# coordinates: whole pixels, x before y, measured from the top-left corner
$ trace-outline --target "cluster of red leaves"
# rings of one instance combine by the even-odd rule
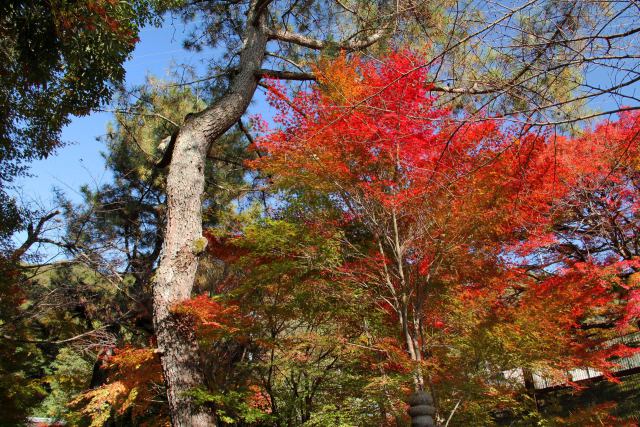
[[[117,0],[92,0],[76,4],[72,2],[68,4],[62,3],[53,9],[56,24],[58,28],[58,36],[62,38],[69,38],[81,32],[94,32],[98,30],[107,32],[116,40],[120,40],[131,45],[135,45],[139,40],[130,26],[124,25],[119,14],[122,8]]]
[[[251,393],[248,398],[248,403],[250,407],[260,410],[264,413],[268,414],[272,412],[272,406],[271,399],[267,392],[263,388],[255,384],[248,387]]]
[[[207,247],[207,252],[213,257],[228,263],[233,263],[249,252],[245,249],[233,243],[236,240],[231,236],[220,236],[209,230],[205,230],[203,233],[208,242]]]
[[[206,295],[201,295],[185,301],[172,309],[173,313],[178,316],[190,327],[194,328],[199,336],[203,338],[215,339],[223,336],[235,334],[248,326],[246,320],[241,314],[238,306],[233,304],[225,304],[214,299]]]
[[[620,318],[618,312],[626,310],[620,300],[625,294],[620,292],[626,285],[621,273],[632,265],[640,266],[638,262],[621,262],[605,266],[590,262],[588,263],[575,263],[524,292],[516,305],[502,308],[501,314],[516,326],[527,330],[528,334],[536,334],[540,347],[547,354],[539,354],[538,359],[547,361],[557,369],[567,371],[576,367],[590,367],[602,372],[607,378],[614,380],[611,370],[617,367],[615,358],[631,356],[639,350],[622,345],[605,345],[607,339],[617,336],[618,331],[611,329],[608,334],[597,334],[588,326],[600,319]]]
[[[399,78],[416,68],[416,58],[408,54],[396,53],[387,60],[394,66],[378,67],[372,62],[363,62],[356,59],[354,63],[347,65],[344,56],[322,73],[328,77],[320,81],[329,89],[298,93],[293,100],[288,100],[276,83],[271,84],[269,100],[281,113],[274,119],[284,128],[258,141],[258,148],[269,153],[268,161],[257,160],[253,164],[264,169],[277,170],[279,179],[289,179],[321,188],[331,184],[355,187],[387,205],[393,205],[415,196],[415,181],[428,179],[433,172],[433,163],[447,143],[437,132],[439,119],[447,114],[447,110],[432,108],[435,99],[422,82],[427,76],[427,69],[417,69],[406,78]],[[368,77],[359,79],[356,74]],[[454,152],[460,148],[451,147]]]
[[[109,373],[107,382],[103,385],[85,392],[71,402],[70,405],[79,408],[81,413],[92,420],[92,425],[103,425],[111,416],[111,410],[114,409],[119,416],[130,410],[132,419],[140,420],[149,417],[151,407],[162,392],[163,375],[158,354],[154,352],[154,348],[137,348],[128,346],[121,349],[116,349],[113,356],[106,358],[104,367]],[[164,412],[164,407],[159,405],[151,422],[159,426],[169,425],[168,414]]]
[[[383,356],[382,358],[376,357],[371,362],[370,366],[372,370],[386,372],[390,372],[408,374],[413,370],[413,364],[408,356],[403,344],[394,338],[388,337],[384,337],[374,344],[375,353],[378,353],[370,356]]]

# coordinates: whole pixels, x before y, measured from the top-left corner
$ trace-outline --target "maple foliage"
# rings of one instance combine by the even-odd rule
[[[113,410],[119,415],[129,414],[130,420],[135,422],[139,425],[169,425],[168,414],[163,406],[154,403],[163,391],[163,378],[159,358],[152,348],[143,348],[125,347],[116,350],[113,356],[107,358],[105,368],[110,372],[108,380],[104,385],[84,392],[74,399],[69,405],[78,408],[81,416],[89,418],[92,426],[102,426],[111,418]]]
[[[319,84],[289,97],[282,85],[272,81],[268,97],[279,113],[275,120],[279,127],[258,140],[255,148],[266,154],[250,164],[268,174],[275,188],[292,192],[298,200],[324,199],[320,209],[311,207],[299,213],[305,221],[343,230],[353,250],[350,258],[333,271],[333,280],[364,289],[393,324],[401,325],[394,335],[406,352],[406,361],[393,367],[396,372],[415,372],[416,381],[438,384],[454,378],[456,353],[440,349],[491,341],[490,351],[507,354],[508,358],[487,354],[483,369],[475,371],[479,389],[489,389],[487,364],[495,364],[489,371],[499,372],[519,367],[534,368],[569,381],[564,373],[573,368],[589,366],[610,377],[616,358],[630,355],[635,351],[623,345],[603,346],[619,330],[588,326],[604,319],[632,331],[631,321],[638,312],[632,276],[637,270],[638,115],[625,113],[618,121],[605,122],[575,139],[546,131],[503,126],[492,120],[466,120],[462,114],[443,107],[430,89],[429,72],[418,54],[399,50],[378,62],[343,56],[318,65]],[[509,386],[501,394],[514,393]]]
[[[235,305],[225,305],[213,299],[207,295],[201,295],[186,301],[173,309],[174,313],[182,318],[185,323],[189,323],[184,327],[195,328],[200,335],[215,333],[216,335],[221,334],[232,334],[238,331],[241,321],[236,314],[238,313],[238,307]]]
[[[327,78],[311,93],[298,94],[291,102],[282,103],[282,90],[274,88],[273,103],[283,111],[278,121],[284,127],[258,142],[258,148],[270,156],[255,161],[254,165],[275,176],[279,185],[329,194],[344,221],[362,225],[372,236],[376,244],[358,262],[375,266],[389,292],[388,300],[401,317],[407,315],[407,303],[400,300],[417,290],[418,295],[424,289],[432,271],[439,270],[439,280],[477,280],[479,269],[495,267],[496,255],[508,239],[513,239],[523,224],[534,226],[546,214],[543,205],[538,211],[522,203],[523,193],[536,186],[531,196],[541,198],[552,192],[553,183],[546,172],[554,164],[548,153],[534,148],[544,145],[544,138],[536,135],[526,135],[520,138],[504,133],[491,121],[465,123],[458,121],[451,111],[436,106],[437,98],[429,92],[428,69],[419,66],[420,59],[408,52],[396,52],[382,64],[355,60],[349,66],[341,59],[323,73]],[[348,84],[341,74],[343,69],[356,70]],[[477,168],[490,163],[489,173],[473,173]],[[358,91],[340,91],[343,86],[358,86]]]
[[[625,115],[615,122],[606,122],[586,132],[576,140],[564,140],[555,146],[557,170],[563,171],[539,228],[530,228],[530,233],[509,244],[508,273],[497,277],[500,281],[489,288],[462,288],[449,293],[440,306],[433,305],[429,314],[437,319],[429,335],[435,344],[428,367],[436,374],[431,378],[454,395],[460,395],[460,384],[467,383],[467,395],[474,395],[480,407],[492,406],[499,386],[494,378],[503,376],[505,369],[524,368],[543,376],[553,384],[569,384],[580,389],[580,384],[573,382],[567,372],[577,367],[595,369],[611,380],[618,381],[610,374],[618,367],[617,359],[637,353],[637,349],[614,343],[619,335],[637,331],[636,293],[638,264],[637,239],[637,155],[630,150],[636,134],[632,129],[638,125],[637,115]],[[502,390],[500,407],[523,407],[516,401],[518,384]],[[464,348],[468,353],[446,350],[447,348]],[[476,364],[478,359],[486,361],[479,371]],[[472,412],[472,401],[462,407]],[[623,421],[611,419],[611,423],[622,425]]]
[[[396,391],[403,383],[387,372],[406,371],[406,354],[397,340],[378,333],[366,335],[363,324],[370,332],[378,328],[375,306],[363,296],[359,298],[350,286],[332,281],[329,273],[341,265],[341,230],[323,224],[254,217],[244,218],[239,229],[236,219],[225,234],[220,229],[208,231],[207,253],[225,261],[225,276],[212,288],[217,294],[213,299],[200,296],[181,306],[179,311],[197,309],[202,319],[213,319],[227,307],[234,307],[233,317],[237,330],[230,334],[216,324],[198,330],[202,352],[217,363],[212,365],[208,385],[195,394],[201,403],[214,404],[217,415],[226,422],[261,422],[266,425],[306,423],[310,425],[393,425],[389,420],[404,416],[403,392]],[[370,412],[371,405],[381,408],[386,415]],[[219,332],[208,333],[209,327]]]

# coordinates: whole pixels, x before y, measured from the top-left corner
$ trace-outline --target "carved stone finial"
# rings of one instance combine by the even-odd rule
[[[410,395],[406,402],[410,405],[408,412],[411,417],[411,427],[434,427],[435,423],[433,417],[435,414],[435,408],[433,405],[433,399],[429,393],[425,391],[417,391]]]

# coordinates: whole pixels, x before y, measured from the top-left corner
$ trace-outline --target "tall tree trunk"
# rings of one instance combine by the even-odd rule
[[[191,390],[204,385],[205,377],[201,367],[197,341],[193,331],[180,324],[172,313],[173,306],[190,298],[194,283],[198,264],[198,250],[202,237],[202,198],[204,190],[204,173],[207,154],[212,143],[237,122],[246,110],[257,87],[257,73],[263,61],[267,40],[264,24],[264,7],[258,7],[261,1],[253,1],[250,7],[238,73],[234,78],[226,95],[216,103],[197,115],[190,116],[175,138],[167,179],[167,220],[164,244],[154,283],[154,323],[170,408],[172,424],[177,427],[216,426],[216,421],[212,412],[206,408],[195,406],[186,393]]]

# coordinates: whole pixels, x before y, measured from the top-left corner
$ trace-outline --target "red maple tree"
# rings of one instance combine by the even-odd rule
[[[446,324],[452,301],[467,301],[476,325],[489,321],[515,331],[514,337],[504,337],[503,345],[515,348],[525,334],[535,332],[539,359],[560,370],[589,365],[608,373],[613,366],[610,357],[630,354],[625,346],[602,347],[603,336],[589,332],[595,318],[628,322],[638,313],[637,293],[625,278],[637,271],[638,181],[638,115],[626,115],[616,122],[607,122],[577,138],[558,136],[546,130],[507,126],[488,117],[474,120],[448,108],[430,91],[429,74],[418,54],[399,50],[380,62],[343,56],[319,66],[319,84],[290,98],[276,81],[270,85],[269,100],[278,110],[278,129],[259,139],[255,148],[266,154],[251,164],[270,176],[277,188],[326,199],[339,219],[325,222],[324,227],[365,230],[367,241],[359,241],[352,258],[334,277],[366,288],[395,323],[414,370],[416,387],[424,388],[424,359],[435,354],[432,330],[462,334]],[[594,216],[584,196],[601,198],[597,205],[617,218],[623,209],[626,231],[584,231],[574,226],[580,215]],[[636,248],[630,251],[615,239],[621,232],[633,240]],[[599,245],[608,238],[610,256],[586,247]]]

